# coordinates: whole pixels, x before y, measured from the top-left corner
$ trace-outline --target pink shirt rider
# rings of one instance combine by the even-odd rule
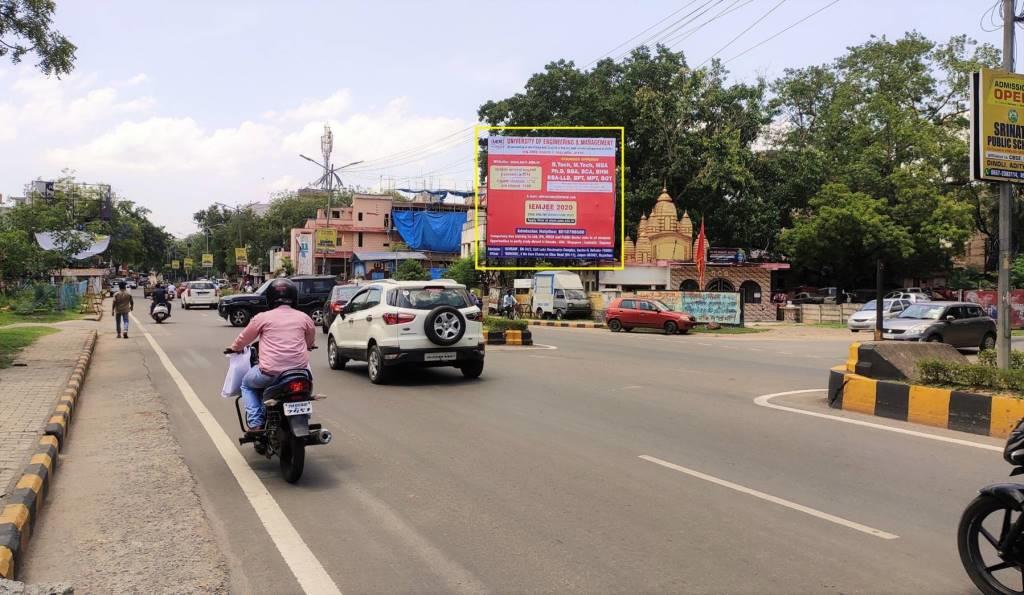
[[[256,340],[260,340],[259,353],[259,368],[265,375],[274,376],[287,370],[306,368],[309,363],[308,350],[315,345],[316,329],[311,318],[303,312],[286,305],[282,305],[267,311],[256,315],[230,346],[233,350],[238,351]]]

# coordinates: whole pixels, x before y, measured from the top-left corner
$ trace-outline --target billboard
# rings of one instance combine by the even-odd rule
[[[1024,76],[993,69],[981,69],[980,73],[975,73],[972,78],[971,156],[972,177],[978,180],[1024,182]]]
[[[235,262],[237,266],[245,266],[248,264],[247,257],[247,251],[245,247],[235,247]]]
[[[317,251],[323,252],[328,251],[334,252],[337,242],[337,230],[330,228],[316,229],[316,243]]]
[[[311,234],[301,234],[296,237],[297,252],[296,265],[296,274],[301,275],[309,275],[313,274],[313,259],[312,246],[313,238]]]
[[[598,259],[612,259],[615,245],[615,214],[616,138],[491,136],[488,140],[486,255],[491,258]]]
[[[721,324],[736,325],[743,324],[743,311],[740,292],[691,292],[669,291],[639,291],[635,294],[640,298],[658,300],[673,310],[678,311],[684,311],[695,317],[697,322],[703,323],[714,322]]]
[[[203,253],[202,256],[202,268],[212,268],[214,263],[214,255],[210,253]]]
[[[184,268],[187,270],[192,269],[194,265],[194,259],[192,258],[184,258],[183,261]]]
[[[975,303],[981,306],[986,312],[990,316],[994,319],[997,313],[995,309],[997,304],[997,290],[965,290],[963,293],[963,301]],[[1010,295],[1011,328],[1018,329],[1024,328],[1024,290],[1011,290]]]

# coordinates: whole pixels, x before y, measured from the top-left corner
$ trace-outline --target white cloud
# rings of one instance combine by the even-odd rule
[[[345,113],[351,107],[351,92],[347,89],[343,89],[336,92],[327,98],[314,100],[307,100],[297,107],[279,114],[275,112],[268,112],[264,115],[270,118],[288,121],[325,120],[338,117]]]
[[[12,88],[17,92],[8,97],[20,106],[14,115],[15,120],[26,130],[58,132],[65,134],[81,131],[103,121],[111,121],[123,116],[147,112],[155,106],[155,99],[145,96],[123,100],[117,85],[95,87],[98,78],[94,73],[70,77],[66,81],[50,78],[27,75],[14,81]]]

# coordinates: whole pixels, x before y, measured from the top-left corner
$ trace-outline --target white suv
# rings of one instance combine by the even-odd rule
[[[395,366],[408,365],[427,367],[449,366],[459,368],[466,378],[478,378],[483,371],[485,347],[483,341],[480,309],[473,305],[464,286],[451,280],[415,281],[382,280],[363,285],[348,302],[330,326],[328,340],[328,358],[331,369],[342,370],[349,359],[367,361],[369,379],[376,384],[386,383]]]

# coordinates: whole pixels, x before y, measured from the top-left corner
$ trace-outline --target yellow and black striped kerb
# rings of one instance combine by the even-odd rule
[[[67,386],[60,394],[36,448],[0,512],[0,578],[15,579],[19,553],[23,551],[31,536],[33,528],[42,510],[47,490],[57,468],[59,452],[67,435],[67,431],[94,349],[97,337],[95,330],[86,341]]]
[[[1006,437],[1024,414],[1024,400],[1009,396],[987,395],[873,379],[849,372],[847,365],[832,368],[829,379],[828,402],[830,407],[893,419],[995,437]]]
[[[485,344],[494,345],[533,345],[532,336],[529,330],[506,330],[504,331],[489,331],[485,333],[484,338]]]
[[[597,322],[573,322],[529,319],[527,324],[538,326],[569,328],[594,328],[598,329],[605,328],[605,324]]]

